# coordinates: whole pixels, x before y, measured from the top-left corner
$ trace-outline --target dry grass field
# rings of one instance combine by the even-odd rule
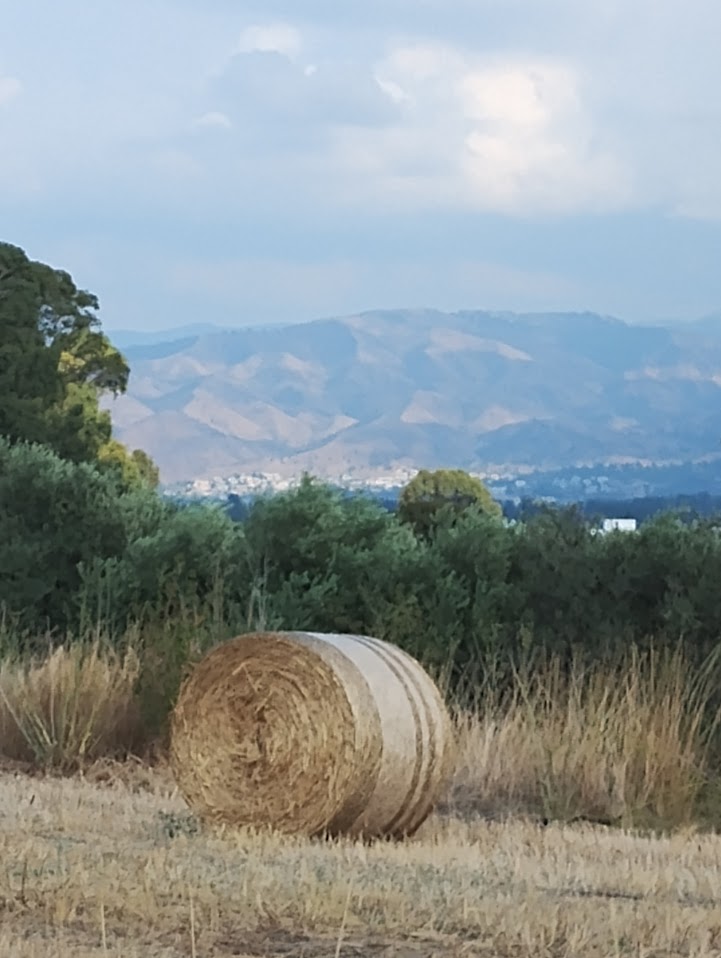
[[[263,834],[205,832],[190,818],[168,775],[107,763],[73,778],[33,777],[9,770],[0,774],[0,954],[9,958],[174,958],[178,956],[306,956],[312,958],[331,956],[534,956],[721,956],[721,838],[684,829],[669,837],[644,837],[624,830],[590,825],[543,825],[527,821],[464,821],[450,815],[431,818],[416,837],[404,843],[363,844],[285,839]]]
[[[522,677],[503,695],[482,688],[474,708],[456,712],[460,762],[441,808],[410,841],[357,844],[202,829],[190,815],[162,762],[114,761],[111,756],[157,748],[143,723],[135,689],[140,661],[130,652],[122,656],[97,645],[65,648],[31,661],[8,658],[0,663],[0,863],[0,958],[152,958],[244,956],[287,958],[482,956],[509,958],[721,956],[721,838],[711,831],[720,825],[721,791],[713,736],[719,722],[710,705],[717,674],[689,671],[681,657],[632,656],[620,669],[565,672],[556,664]]]

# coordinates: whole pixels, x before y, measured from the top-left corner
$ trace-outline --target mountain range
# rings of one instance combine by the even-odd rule
[[[363,475],[399,467],[459,467],[489,474],[596,464],[698,462],[721,453],[721,317],[663,326],[636,325],[593,313],[522,314],[476,311],[392,310],[285,326],[224,329],[205,324],[157,333],[118,332],[109,334],[130,362],[131,378],[127,394],[109,403],[117,437],[133,448],[144,448],[159,464],[163,482],[257,471],[297,474],[305,469],[319,476]]]

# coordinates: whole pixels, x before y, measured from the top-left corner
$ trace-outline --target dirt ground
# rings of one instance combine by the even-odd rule
[[[11,958],[177,958],[181,956],[271,958],[485,956],[523,958],[635,955],[650,958],[721,956],[721,838],[689,832],[652,838],[598,826],[544,826],[530,822],[467,822],[437,815],[410,842],[368,845],[281,838],[272,835],[202,830],[190,815],[168,775],[143,769],[106,765],[84,778],[62,779],[31,777],[19,768],[0,771],[0,956]]]

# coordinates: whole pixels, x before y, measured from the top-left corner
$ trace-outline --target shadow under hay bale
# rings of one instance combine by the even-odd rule
[[[215,648],[200,661],[181,689],[171,724],[171,764],[178,785],[192,810],[207,823],[270,827],[287,833],[398,837],[412,834],[428,816],[452,772],[455,749],[451,721],[435,683],[412,657],[384,641],[362,636],[293,632],[271,632],[243,635]]]

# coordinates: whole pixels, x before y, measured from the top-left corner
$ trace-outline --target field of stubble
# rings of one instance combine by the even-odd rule
[[[544,826],[530,822],[471,822],[436,816],[410,842],[371,845],[283,839],[267,835],[205,832],[197,827],[167,775],[109,767],[84,779],[41,779],[10,771],[0,774],[0,955],[10,958],[121,958],[159,958],[229,956],[399,956],[534,956],[721,956],[721,837],[684,832],[669,838],[650,838],[599,826]]]

